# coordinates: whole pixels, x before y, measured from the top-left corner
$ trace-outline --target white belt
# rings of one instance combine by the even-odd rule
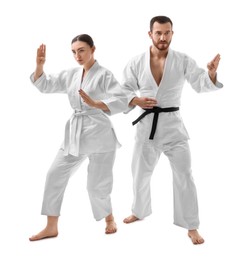
[[[82,122],[83,124],[82,116],[95,115],[104,113],[100,110],[94,109],[91,110],[79,111],[76,110],[73,114],[71,118],[67,121],[65,128],[64,150],[64,152],[65,156],[66,155],[70,154],[75,156],[79,156],[80,138],[82,130]],[[71,149],[70,145],[73,144],[74,148],[75,149]]]

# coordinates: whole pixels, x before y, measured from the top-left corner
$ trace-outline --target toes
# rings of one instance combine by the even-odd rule
[[[30,241],[37,241],[43,239],[43,237],[41,237],[37,235],[33,235],[32,237],[29,238]],[[45,238],[45,237],[44,238]]]
[[[107,234],[111,234],[116,233],[117,230],[115,229],[111,230],[106,230],[105,234],[106,233]]]
[[[37,240],[37,236],[34,236],[34,235],[28,239],[30,240],[28,241],[33,241]]]
[[[132,215],[130,216],[126,218],[125,218],[123,222],[127,224],[130,223],[134,222],[138,220],[139,220],[136,216]]]
[[[188,232],[188,236],[189,236],[193,244],[195,245],[199,244],[203,244],[204,243],[204,239],[200,236],[198,232],[196,230],[194,231],[190,231]]]
[[[114,225],[108,226],[106,227],[105,232],[107,234],[112,234],[117,232],[117,229],[116,224],[112,224]]]
[[[129,223],[129,218],[126,218],[122,221],[125,223]]]
[[[58,236],[58,234],[47,235],[43,234],[37,234],[39,235],[34,235],[28,239],[30,240],[28,241],[36,241],[45,239],[54,238]]]
[[[108,234],[112,234],[117,232],[117,229],[112,229],[114,230],[106,230],[106,232],[104,233]]]
[[[199,244],[203,244],[204,243],[204,239],[202,238],[196,237],[192,237],[190,236],[192,243],[195,245]]]
[[[200,244],[204,243],[204,239],[203,238],[199,238],[201,239],[198,239],[198,244]]]

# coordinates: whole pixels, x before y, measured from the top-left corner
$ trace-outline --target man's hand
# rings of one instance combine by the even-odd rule
[[[212,61],[207,64],[208,72],[210,78],[215,85],[216,82],[216,72],[219,64],[220,58],[220,54],[217,54]]]
[[[129,105],[132,106],[136,106],[136,105],[144,109],[151,109],[155,106],[157,105],[157,100],[155,98],[141,97],[136,97],[132,99]]]

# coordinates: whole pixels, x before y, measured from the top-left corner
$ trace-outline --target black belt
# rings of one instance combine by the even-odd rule
[[[168,112],[174,112],[179,110],[179,107],[170,107],[166,108],[154,107],[151,109],[145,109],[144,108],[145,112],[139,116],[136,120],[131,123],[134,125],[136,124],[147,115],[151,113],[154,113],[153,121],[152,126],[151,133],[149,139],[151,139],[151,141],[154,137],[157,125],[159,113],[163,112],[167,113]]]

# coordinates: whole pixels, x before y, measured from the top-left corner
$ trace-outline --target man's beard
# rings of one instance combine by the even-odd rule
[[[157,43],[153,40],[152,39],[153,44],[159,51],[163,51],[168,49],[171,42],[171,41],[168,42],[166,41],[158,43]],[[160,43],[162,45],[163,46],[159,47]]]

